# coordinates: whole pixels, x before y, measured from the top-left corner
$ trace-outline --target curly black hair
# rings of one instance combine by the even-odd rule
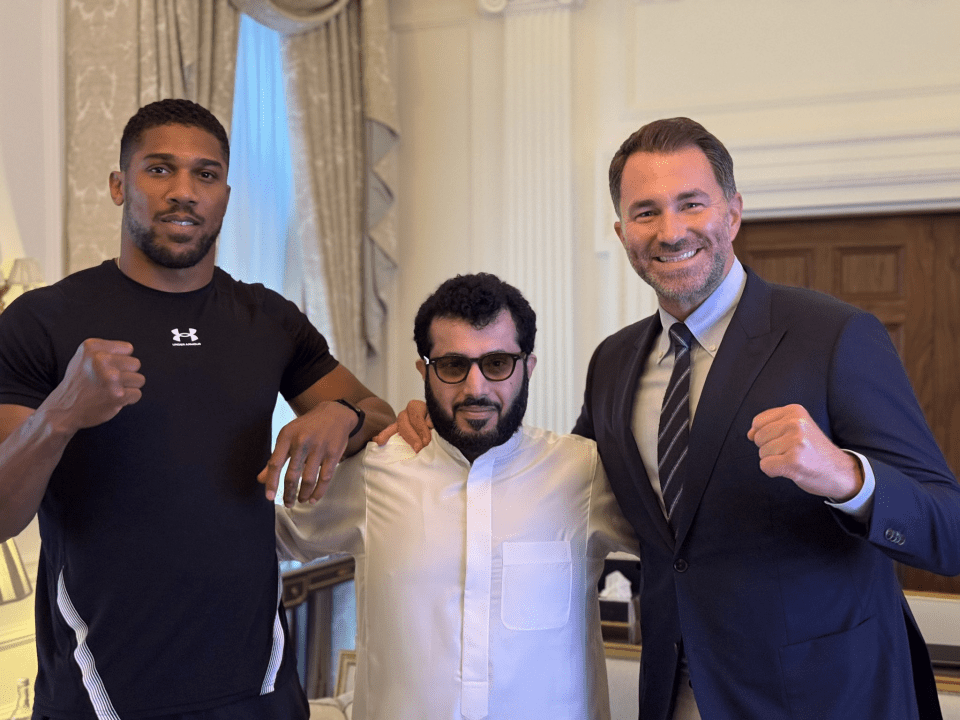
[[[457,276],[442,283],[435,292],[428,297],[420,307],[414,322],[414,340],[420,357],[429,357],[433,349],[429,331],[434,318],[441,317],[466,320],[475,328],[481,329],[495,320],[503,309],[509,309],[517,329],[517,341],[522,353],[529,354],[533,351],[536,332],[536,314],[519,290],[489,272]]]
[[[220,144],[227,164],[229,164],[229,139],[223,126],[211,112],[199,104],[183,99],[165,99],[142,106],[130,119],[125,126],[121,139],[120,152],[120,170],[127,171],[131,157],[136,150],[145,131],[152,128],[172,124],[199,128],[208,132],[216,138]]]

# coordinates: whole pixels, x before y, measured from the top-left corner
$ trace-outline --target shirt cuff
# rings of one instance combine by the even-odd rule
[[[861,523],[868,524],[872,513],[873,499],[875,491],[875,477],[871,465],[865,456],[853,451],[843,450],[858,459],[863,472],[863,486],[857,495],[845,502],[837,503],[827,500],[826,504],[840,511],[850,515]]]

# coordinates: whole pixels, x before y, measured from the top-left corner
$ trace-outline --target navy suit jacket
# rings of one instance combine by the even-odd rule
[[[635,529],[642,550],[640,715],[643,720],[667,720],[672,714],[681,641],[701,715],[710,720],[820,720],[940,718],[939,705],[927,650],[896,579],[891,559],[946,575],[960,574],[960,489],[931,434],[886,329],[874,316],[820,293],[766,283],[748,270],[746,287],[706,379],[691,430],[685,487],[677,512],[677,539],[668,526],[646,473],[631,428],[635,391],[648,355],[661,328],[658,314],[627,327],[600,343],[590,363],[584,405],[574,432],[595,439],[618,502]],[[753,419],[761,411],[793,403],[802,404],[834,444],[867,456],[877,479],[870,526],[860,524],[784,478],[770,478],[760,471],[757,447],[746,438]]]

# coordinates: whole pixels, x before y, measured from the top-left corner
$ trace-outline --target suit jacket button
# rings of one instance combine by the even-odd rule
[[[905,541],[904,536],[900,532],[893,529],[893,528],[889,528],[885,531],[884,535],[887,540],[898,545],[903,545]]]
[[[685,572],[688,568],[688,564],[686,560],[680,558],[675,561],[674,566],[675,571],[681,573]]]

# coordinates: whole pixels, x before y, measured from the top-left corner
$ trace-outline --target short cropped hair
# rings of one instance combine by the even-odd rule
[[[679,117],[654,121],[640,128],[624,141],[612,159],[609,170],[609,189],[616,213],[619,218],[623,170],[628,158],[635,153],[642,152],[667,154],[681,151],[691,147],[698,147],[703,151],[713,170],[714,175],[727,201],[731,200],[737,193],[734,175],[732,158],[722,142],[698,123],[686,117]]]
[[[414,338],[419,356],[429,358],[433,344],[430,335],[430,327],[434,319],[440,317],[466,321],[475,328],[482,329],[495,320],[504,309],[508,309],[516,327],[518,345],[522,353],[529,354],[533,351],[536,332],[536,314],[519,290],[489,272],[457,276],[442,283],[435,292],[428,297],[420,307],[414,322]]]
[[[199,104],[183,99],[164,99],[141,107],[127,123],[122,134],[120,148],[120,170],[127,171],[131,157],[139,145],[144,132],[155,127],[167,125],[180,125],[199,128],[208,132],[218,140],[228,166],[230,153],[228,136],[223,126],[211,112]]]

